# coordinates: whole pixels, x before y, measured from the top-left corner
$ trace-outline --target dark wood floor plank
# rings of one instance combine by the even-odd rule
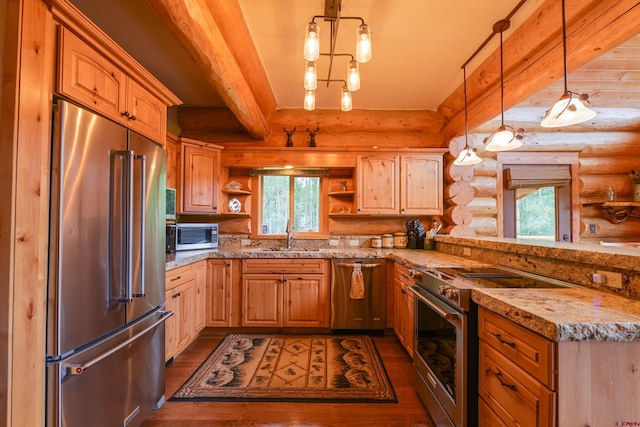
[[[167,401],[162,408],[154,413],[143,427],[239,426],[342,426],[363,427],[367,426],[398,427],[402,426],[435,427],[417,394],[415,387],[415,374],[411,359],[393,335],[374,336],[374,341],[380,354],[397,396],[398,403],[306,403],[284,402],[201,402]],[[167,400],[187,380],[213,350],[222,339],[223,335],[203,333],[167,368],[166,385],[166,394]]]

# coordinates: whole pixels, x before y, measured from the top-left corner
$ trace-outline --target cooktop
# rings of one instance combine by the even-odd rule
[[[563,288],[577,286],[572,284],[554,279],[501,266],[484,266],[482,267],[459,267],[437,268],[433,270],[436,273],[443,273],[444,277],[440,277],[454,286],[462,288],[476,287],[493,288]]]

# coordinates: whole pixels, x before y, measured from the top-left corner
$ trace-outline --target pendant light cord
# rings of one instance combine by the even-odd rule
[[[470,148],[468,144],[468,118],[467,97],[467,89],[466,72],[466,68],[467,67],[463,66],[464,92],[464,99],[465,121],[465,148],[468,149]]]
[[[566,28],[565,5],[565,0],[561,0],[562,12],[561,17],[562,15],[562,30],[563,48],[564,70],[564,94],[567,95],[569,91],[568,90],[568,64],[566,42],[567,38],[566,33]]]
[[[504,128],[504,82],[503,59],[503,31],[500,31],[500,72],[501,84],[500,82],[501,90],[501,127]]]

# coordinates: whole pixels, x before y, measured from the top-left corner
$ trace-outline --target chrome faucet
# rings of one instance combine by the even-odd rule
[[[290,226],[290,221],[291,220],[287,219],[286,228],[286,248],[289,249],[291,248],[292,244],[295,234],[293,229],[294,228]]]

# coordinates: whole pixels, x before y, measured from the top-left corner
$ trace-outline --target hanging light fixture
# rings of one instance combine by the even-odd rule
[[[341,111],[350,111],[352,107],[352,97],[351,93],[360,89],[360,75],[359,64],[369,62],[372,56],[371,39],[371,30],[361,17],[340,17],[341,5],[341,0],[325,0],[325,15],[317,15],[307,24],[304,45],[304,57],[307,61],[305,68],[304,85],[305,93],[304,108],[312,111],[315,107],[315,92],[318,81],[326,82],[327,87],[333,82],[343,83],[341,94]],[[355,57],[350,54],[335,52],[335,48],[340,22],[344,20],[359,20],[360,24],[356,30],[356,36]],[[329,44],[330,48],[328,53],[321,53],[320,48],[320,26],[314,21],[320,17],[331,24]],[[347,74],[346,79],[332,79],[332,68],[335,57],[347,56],[351,58],[347,66]],[[329,62],[327,79],[317,79],[317,61],[322,56],[329,56]]]
[[[501,110],[501,126],[497,129],[488,137],[484,141],[486,150],[491,152],[512,150],[523,146],[520,141],[523,137],[523,129],[517,130],[510,126],[505,126],[504,121],[504,77],[503,54],[503,32],[507,30],[510,26],[510,20],[500,20],[493,25],[493,34],[500,33],[500,76]]]
[[[567,126],[584,122],[595,117],[596,113],[585,106],[585,101],[588,105],[588,94],[578,94],[568,90],[568,64],[566,44],[567,39],[566,32],[565,1],[561,0],[562,10],[562,30],[563,50],[564,72],[564,92],[560,99],[547,111],[544,118],[541,123],[541,127],[558,127]]]
[[[454,162],[454,165],[471,165],[480,163],[481,159],[477,156],[475,147],[473,150],[469,145],[468,140],[468,113],[467,98],[466,75],[466,63],[463,67],[464,91],[464,100],[465,122],[465,146],[458,156]]]

